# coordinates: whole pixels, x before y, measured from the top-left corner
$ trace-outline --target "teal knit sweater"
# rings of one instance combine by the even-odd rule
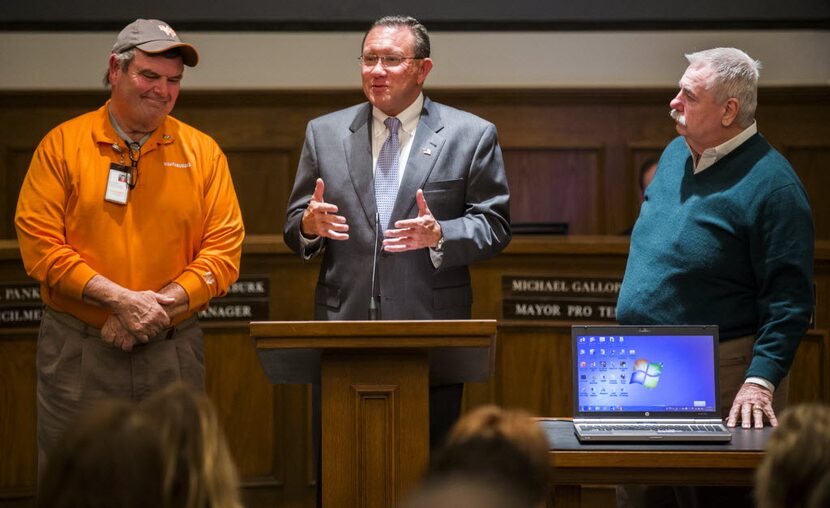
[[[617,306],[617,319],[622,324],[719,324],[721,340],[756,335],[753,357],[746,376],[761,377],[777,385],[788,371],[799,343],[809,325],[813,304],[812,282],[814,242],[813,223],[806,193],[790,165],[759,133],[710,167],[695,176],[689,151],[682,137],[675,139],[662,154],[654,180],[647,189],[639,217],[632,232],[630,252]]]

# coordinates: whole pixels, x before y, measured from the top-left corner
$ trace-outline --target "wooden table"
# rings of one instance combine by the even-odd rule
[[[765,444],[772,431],[770,426],[761,430],[734,428],[732,443],[724,444],[690,443],[674,444],[582,444],[575,438],[572,422],[562,419],[543,419],[539,422],[547,435],[552,447],[549,453],[554,505],[558,508],[579,508],[581,504],[581,485],[588,484],[702,485],[723,486],[752,486],[755,470],[763,457]]]

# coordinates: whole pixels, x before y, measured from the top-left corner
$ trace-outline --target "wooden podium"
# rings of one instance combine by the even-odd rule
[[[321,388],[322,418],[322,494],[324,507],[372,507],[385,508],[398,505],[407,490],[417,483],[428,462],[429,453],[428,424],[428,384],[486,380],[494,365],[496,320],[459,320],[454,321],[363,321],[251,322],[250,329],[262,367],[272,383],[319,383]]]

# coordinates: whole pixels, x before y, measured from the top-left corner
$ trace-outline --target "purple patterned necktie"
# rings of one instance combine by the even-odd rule
[[[399,183],[400,142],[398,136],[398,130],[401,122],[395,117],[389,117],[384,122],[389,130],[389,134],[380,151],[375,174],[375,190],[376,202],[382,230],[386,230],[388,225],[396,197]]]

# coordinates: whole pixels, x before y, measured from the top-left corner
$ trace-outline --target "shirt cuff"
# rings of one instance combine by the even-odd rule
[[[766,388],[772,392],[774,392],[776,387],[772,383],[765,379],[758,377],[750,377],[745,379],[745,383],[751,383],[756,384],[762,386]]]
[[[188,296],[189,311],[201,310],[206,307],[208,302],[216,291],[212,291],[208,288],[208,284],[215,284],[212,274],[205,274],[209,280],[203,279],[190,270],[186,270],[173,281],[177,283],[184,289]]]
[[[431,247],[429,248],[430,258],[434,268],[438,269],[441,265],[443,260],[443,251],[437,251]]]
[[[85,263],[80,263],[71,270],[60,284],[60,292],[72,298],[79,300],[83,300],[84,293],[86,286],[89,282],[98,273]]]
[[[300,231],[299,233],[300,241],[302,247],[306,247],[317,243],[320,241],[321,237],[317,236],[314,237],[309,239]]]
[[[322,241],[322,237],[316,236],[310,239],[303,235],[301,231],[298,232],[299,236],[302,255],[303,259],[307,260],[312,258],[317,251],[319,245]]]

